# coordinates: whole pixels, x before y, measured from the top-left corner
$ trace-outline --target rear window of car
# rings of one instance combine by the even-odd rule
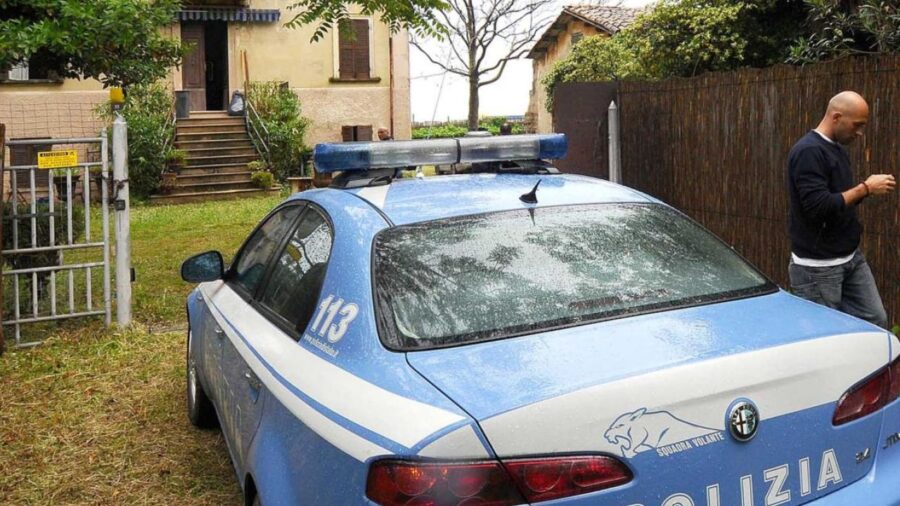
[[[391,349],[416,350],[463,344],[582,324],[620,316],[746,297],[775,290],[774,285],[724,243],[676,211],[659,204],[604,204],[517,210],[427,222],[385,229],[374,239],[374,268],[377,314],[382,341]]]

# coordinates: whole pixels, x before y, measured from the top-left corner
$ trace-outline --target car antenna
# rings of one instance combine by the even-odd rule
[[[538,202],[536,192],[541,181],[540,178],[531,191],[520,196],[519,199],[523,202],[529,204],[535,204]]]

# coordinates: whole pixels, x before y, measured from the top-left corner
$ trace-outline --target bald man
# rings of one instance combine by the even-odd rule
[[[861,181],[855,180],[846,146],[861,137],[869,117],[869,108],[863,97],[853,91],[844,91],[831,99],[824,117],[816,128],[805,135],[793,146],[788,159],[788,185],[790,200],[790,233],[792,252],[789,270],[792,291],[799,296],[866,320],[883,328],[888,328],[887,316],[872,273],[859,247],[862,227],[857,217],[857,206],[868,198],[882,196],[895,190],[895,176],[887,174],[874,174]]]

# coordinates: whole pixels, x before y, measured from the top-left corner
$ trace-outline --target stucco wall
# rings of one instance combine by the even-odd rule
[[[593,26],[578,20],[572,20],[567,26],[565,31],[559,34],[555,44],[551,45],[543,56],[533,60],[533,82],[529,104],[528,113],[534,115],[538,133],[552,133],[552,114],[546,110],[546,93],[541,82],[546,75],[552,70],[555,62],[567,56],[571,51],[573,45],[572,40],[573,34],[580,32],[585,37],[597,35],[607,35]]]

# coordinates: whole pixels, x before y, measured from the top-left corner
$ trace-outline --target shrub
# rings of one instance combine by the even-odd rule
[[[257,160],[247,163],[247,169],[251,172],[255,172],[268,169],[267,168],[266,162]]]
[[[457,121],[430,126],[415,127],[412,132],[412,139],[447,138],[462,137],[469,131],[465,121]],[[499,135],[499,130],[501,125],[509,120],[501,115],[494,117],[485,117],[480,120],[479,127],[487,129],[492,135]],[[525,133],[524,125],[521,123],[512,123],[512,134],[521,134]]]
[[[166,162],[169,167],[174,168],[180,168],[184,166],[186,162],[187,156],[187,152],[183,150],[179,149],[170,149],[166,154]]]
[[[174,134],[174,126],[171,122],[172,112],[172,98],[165,86],[159,83],[130,86],[127,90],[126,102],[121,112],[128,124],[129,188],[131,196],[139,198],[147,198],[158,190],[160,182],[160,176],[166,166],[168,153],[167,144]],[[114,118],[108,103],[98,107],[97,114],[111,122]]]
[[[299,174],[301,155],[305,152],[304,137],[309,125],[309,120],[301,116],[301,105],[299,99],[293,91],[277,82],[254,82],[248,84],[247,97],[259,115],[260,121],[268,132],[268,146],[270,154],[270,169],[277,180],[284,181],[286,177]],[[260,128],[260,134],[265,135]]]
[[[251,175],[251,181],[257,186],[262,189],[266,190],[270,188],[274,185],[275,181],[274,175],[270,172],[265,170],[258,170]]]

